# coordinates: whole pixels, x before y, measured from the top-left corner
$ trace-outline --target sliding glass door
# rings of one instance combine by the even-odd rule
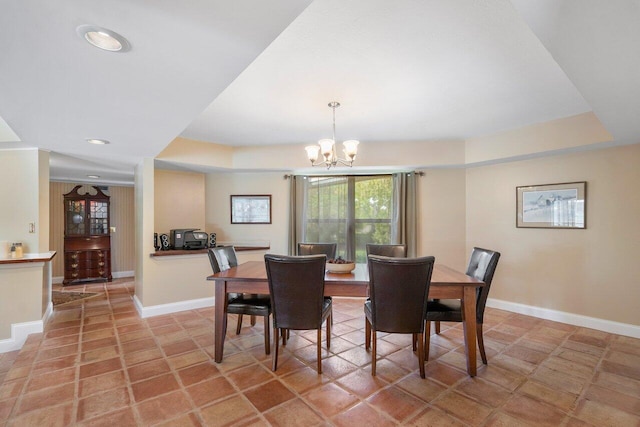
[[[392,175],[377,175],[373,176],[327,176],[303,177],[304,187],[301,217],[302,233],[302,242],[334,242],[338,243],[337,254],[344,258],[361,262],[366,262],[365,244],[370,243],[387,244],[392,242],[392,220],[394,216]]]

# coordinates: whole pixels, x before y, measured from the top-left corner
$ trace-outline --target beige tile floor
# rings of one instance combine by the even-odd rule
[[[212,361],[213,331],[213,309],[208,308],[143,319],[138,317],[132,301],[133,281],[121,279],[112,283],[65,287],[69,290],[101,291],[101,296],[57,307],[43,334],[31,335],[21,351],[0,355],[0,424],[11,426],[55,426],[72,425],[103,426],[153,425],[198,426],[239,425],[246,426],[391,426],[395,425],[512,426],[528,425],[543,426],[640,426],[640,340],[491,309],[485,315],[485,341],[490,364],[479,366],[477,378],[466,376],[461,327],[457,324],[444,325],[441,336],[433,335],[426,380],[420,379],[409,335],[380,335],[377,378],[370,375],[370,354],[364,350],[362,299],[334,299],[335,318],[331,350],[323,352],[323,375],[315,372],[315,332],[294,333],[281,355],[277,373],[270,371],[270,358],[264,354],[261,321],[255,326],[245,325],[240,336],[234,334],[235,317],[231,319],[223,364]]]

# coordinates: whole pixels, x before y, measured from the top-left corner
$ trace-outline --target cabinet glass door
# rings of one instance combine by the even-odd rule
[[[66,236],[77,235],[81,235],[85,234],[85,200],[68,200],[66,203]]]
[[[88,234],[94,235],[107,234],[109,233],[108,214],[108,202],[90,201],[90,214],[89,218],[90,226],[90,233]]]

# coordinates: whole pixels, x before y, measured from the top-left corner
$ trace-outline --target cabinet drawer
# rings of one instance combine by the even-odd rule
[[[76,280],[92,278],[109,278],[109,271],[105,268],[101,269],[97,268],[92,269],[79,269],[71,271],[67,271],[65,274],[65,278],[72,280]]]
[[[108,265],[108,261],[105,259],[81,259],[77,260],[72,260],[65,262],[65,270],[69,271],[74,270],[78,270],[90,268],[104,268]]]
[[[93,250],[91,251],[69,251],[65,252],[65,261],[76,262],[85,260],[88,261],[92,260],[99,261],[103,261],[109,259],[109,252],[105,250]]]

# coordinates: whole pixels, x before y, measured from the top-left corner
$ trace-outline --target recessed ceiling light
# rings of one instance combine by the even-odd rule
[[[106,140],[98,139],[86,139],[86,141],[92,144],[99,145],[105,145],[110,144],[110,142]]]
[[[92,25],[80,25],[76,30],[77,34],[95,47],[112,52],[125,52],[129,50],[130,46],[128,42],[124,37],[113,31],[100,27]]]
[[[97,179],[101,177],[98,175],[87,175],[88,178]]]

